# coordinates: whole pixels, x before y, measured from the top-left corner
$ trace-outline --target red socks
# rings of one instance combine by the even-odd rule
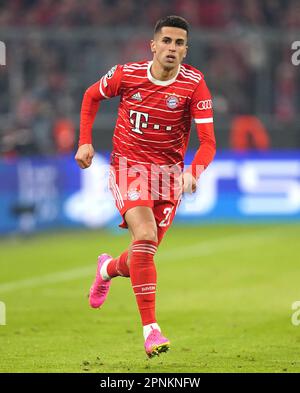
[[[155,313],[155,296],[157,279],[154,261],[154,256],[157,249],[157,242],[146,240],[134,241],[131,248],[132,252],[130,262],[130,276],[133,289],[135,294],[143,325],[147,325],[156,322]]]
[[[127,263],[128,254],[128,250],[126,250],[118,257],[110,261],[107,267],[107,273],[111,279],[112,278],[117,277],[117,276],[130,277],[129,269]],[[158,233],[159,237],[157,245],[155,242],[151,242],[157,247],[160,243],[162,239],[164,232],[160,233],[159,231]]]
[[[118,276],[128,277],[130,276],[129,271],[127,264],[128,250],[124,252],[118,257],[109,262],[109,263],[107,267],[107,274],[112,278]]]
[[[128,249],[118,257],[109,262],[107,266],[107,273],[110,278],[116,277],[117,276],[130,277],[133,289],[135,294],[143,325],[147,325],[156,322],[155,313],[155,296],[157,279],[154,261],[154,256],[157,250],[158,243],[150,240],[140,240],[132,243],[131,251],[130,270],[127,265]]]

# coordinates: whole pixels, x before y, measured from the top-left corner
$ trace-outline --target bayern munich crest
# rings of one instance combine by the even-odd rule
[[[133,201],[135,201],[139,199],[140,197],[140,192],[137,190],[129,190],[127,194],[128,198],[128,200]]]
[[[179,99],[176,96],[172,95],[173,96],[169,96],[166,100],[166,103],[168,107],[168,108],[173,109],[177,107],[179,103]]]

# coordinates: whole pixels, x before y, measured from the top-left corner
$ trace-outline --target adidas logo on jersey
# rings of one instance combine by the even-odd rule
[[[131,96],[131,99],[139,101],[142,101],[142,98],[140,93],[138,92],[134,94]]]

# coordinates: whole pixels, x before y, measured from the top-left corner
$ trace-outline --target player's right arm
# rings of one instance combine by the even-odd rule
[[[94,154],[94,149],[92,143],[92,129],[96,115],[100,105],[101,100],[114,97],[120,94],[120,89],[123,70],[122,66],[119,65],[114,67],[104,76],[97,82],[88,88],[85,92],[82,102],[80,117],[80,123],[79,146],[75,158],[79,167],[83,169],[87,168],[91,165]]]
[[[87,168],[91,165],[93,157],[94,157],[94,149],[92,144],[84,144],[79,146],[77,152],[75,156],[75,159],[80,168],[83,169]]]

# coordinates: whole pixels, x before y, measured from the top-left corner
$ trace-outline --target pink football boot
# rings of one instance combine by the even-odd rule
[[[169,340],[161,334],[161,332],[157,329],[153,329],[147,338],[144,345],[145,347],[146,354],[147,354],[149,358],[151,358],[156,355],[158,356],[159,354],[163,352],[167,352],[169,350],[170,344]]]
[[[105,301],[108,294],[111,283],[111,279],[106,281],[101,277],[100,272],[101,268],[105,262],[109,259],[113,259],[110,255],[106,254],[101,254],[98,258],[97,268],[96,273],[96,277],[90,289],[89,298],[89,302],[91,307],[95,308],[99,308],[104,302]]]

